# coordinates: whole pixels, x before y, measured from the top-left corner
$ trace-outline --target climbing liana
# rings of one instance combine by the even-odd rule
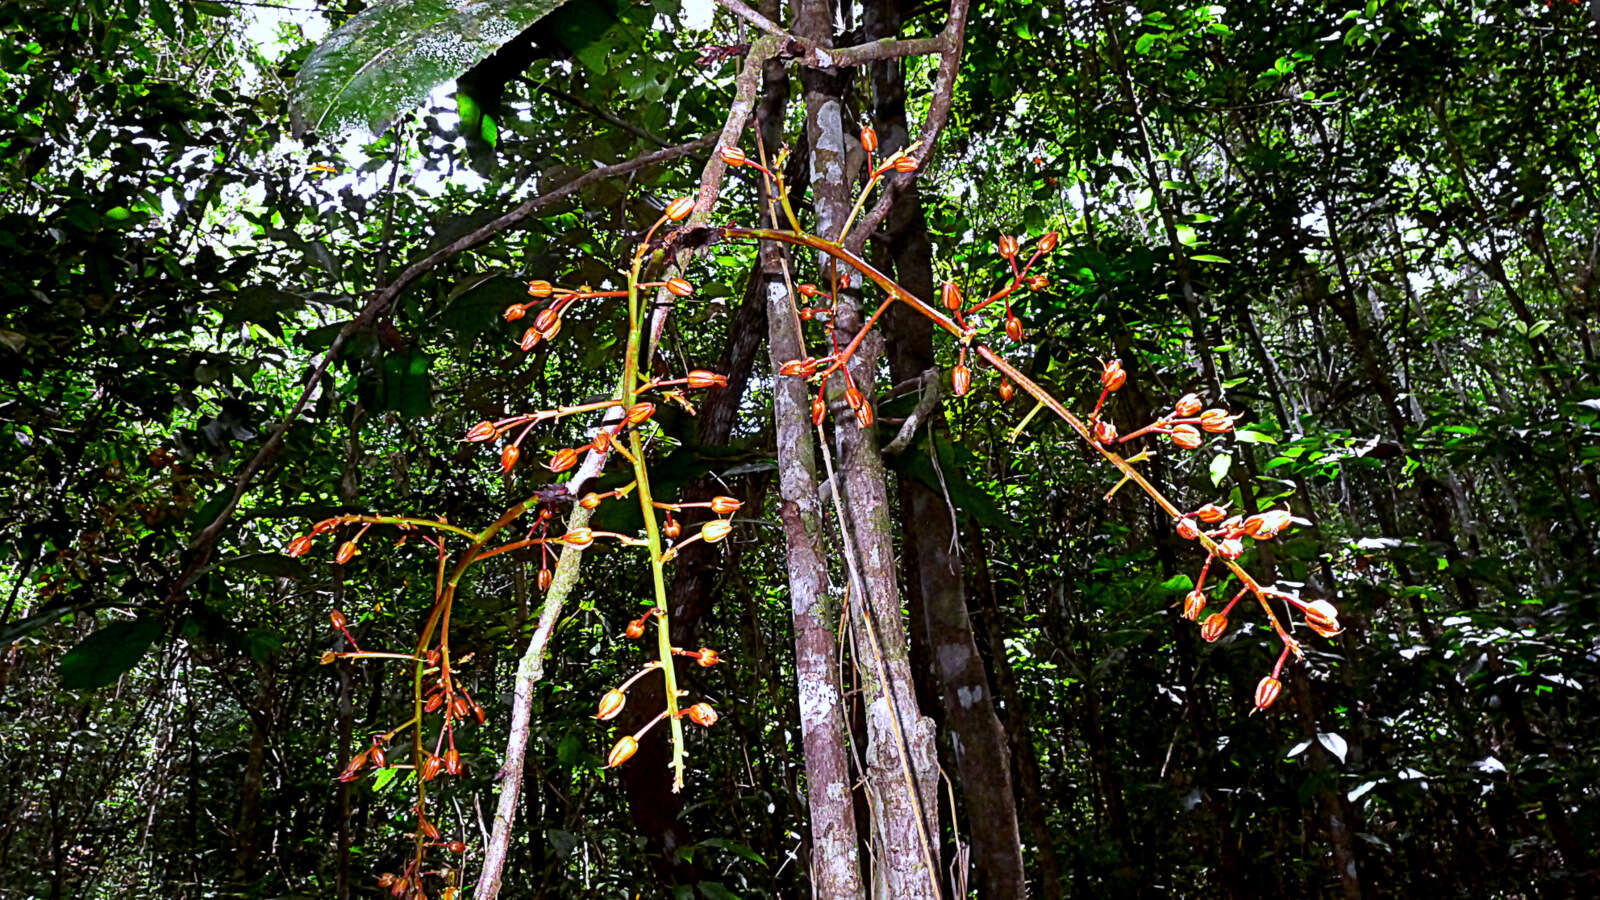
[[[1054,230],[1031,240],[1004,233],[994,243],[1000,262],[997,277],[944,280],[932,301],[915,296],[849,249],[848,235],[870,195],[892,174],[917,171],[916,144],[879,157],[878,135],[868,126],[859,137],[870,164],[854,209],[835,235],[819,235],[801,229],[783,179],[781,162],[728,145],[716,151],[723,164],[755,170],[766,185],[765,227],[707,226],[691,195],[671,200],[637,242],[613,286],[564,286],[541,277],[527,281],[527,298],[503,309],[505,322],[530,322],[516,342],[524,353],[558,339],[566,319],[592,303],[624,303],[627,327],[615,390],[602,399],[515,414],[470,425],[459,440],[491,450],[500,478],[512,478],[531,457],[562,482],[564,493],[546,490],[508,508],[494,522],[474,531],[437,516],[348,513],[324,519],[288,542],[289,556],[307,556],[321,536],[336,540],[335,564],[356,565],[380,529],[399,535],[396,549],[421,548],[434,570],[433,602],[413,648],[397,651],[364,650],[357,641],[360,622],[335,609],[329,617],[338,643],[322,661],[396,661],[408,669],[411,691],[410,713],[395,727],[369,735],[368,746],[346,761],[336,778],[349,782],[376,771],[405,770],[414,773],[413,838],[409,860],[377,882],[396,897],[454,896],[464,883],[465,840],[444,835],[429,795],[429,786],[469,770],[456,744],[457,730],[486,724],[489,715],[457,675],[466,657],[452,655],[450,621],[459,586],[471,566],[513,552],[538,558],[537,586],[544,592],[568,591],[577,574],[577,553],[606,545],[646,554],[654,588],[653,605],[620,629],[627,641],[656,636],[653,656],[596,700],[594,720],[607,726],[627,708],[631,688],[644,679],[661,678],[663,703],[640,728],[614,736],[604,758],[607,770],[626,765],[652,730],[665,723],[671,748],[671,788],[683,788],[687,756],[683,719],[702,729],[715,728],[720,714],[705,700],[684,704],[677,663],[711,669],[725,661],[716,649],[672,646],[664,570],[688,545],[721,543],[732,536],[743,501],[725,494],[694,503],[657,500],[650,478],[651,451],[663,434],[658,412],[667,404],[695,413],[694,393],[726,388],[728,374],[696,368],[677,375],[652,375],[651,310],[695,296],[696,288],[682,270],[691,255],[674,249],[718,242],[763,242],[811,250],[817,271],[788,291],[795,326],[812,352],[777,363],[778,375],[811,384],[810,420],[819,434],[835,415],[855,429],[877,425],[873,388],[849,366],[865,338],[894,304],[904,304],[955,339],[950,395],[967,399],[991,373],[1001,402],[1028,393],[1039,410],[1052,412],[1122,476],[1107,497],[1132,480],[1169,516],[1178,536],[1204,552],[1198,577],[1182,601],[1181,615],[1212,643],[1227,635],[1239,601],[1253,596],[1282,645],[1276,663],[1254,690],[1255,707],[1267,710],[1281,694],[1283,665],[1303,651],[1273,604],[1298,612],[1307,628],[1327,638],[1342,630],[1334,606],[1258,582],[1240,563],[1248,542],[1269,541],[1291,527],[1295,518],[1284,508],[1243,515],[1211,502],[1185,512],[1166,498],[1139,470],[1151,449],[1126,458],[1117,449],[1132,441],[1165,441],[1186,452],[1233,430],[1238,414],[1187,393],[1153,421],[1131,430],[1119,429],[1107,415],[1107,402],[1128,383],[1128,371],[1117,358],[1100,363],[1097,399],[1087,416],[1077,415],[996,349],[1001,340],[1019,346],[1028,336],[1019,310],[1030,295],[1051,286],[1042,270],[1061,239]],[[637,504],[643,518],[642,531],[627,534],[580,525],[563,529],[556,511],[566,505],[587,512],[619,500]],[[587,440],[568,446],[531,447],[539,426],[573,417],[588,419]],[[624,486],[585,492],[582,486],[617,459],[633,476]],[[864,301],[870,291],[881,296],[852,334],[838,329],[844,304]],[[1223,570],[1242,586],[1215,610],[1207,577]],[[812,265],[796,252],[785,264]],[[702,517],[692,525],[683,520],[689,509]]]

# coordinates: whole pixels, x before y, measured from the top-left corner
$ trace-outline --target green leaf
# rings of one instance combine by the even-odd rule
[[[384,0],[352,18],[328,37],[311,53],[295,78],[290,94],[291,127],[296,136],[314,132],[327,136],[361,125],[379,135],[402,113],[419,105],[433,89],[455,78],[563,4],[566,0],[468,0],[458,3],[442,0]]]
[[[1213,254],[1195,254],[1189,258],[1195,261],[1209,262],[1223,264],[1231,264],[1232,260]]]
[[[372,783],[371,787],[376,792],[381,792],[395,779],[399,771],[396,767],[386,767],[379,770]]]
[[[703,845],[723,850],[739,856],[758,865],[766,865],[764,858],[748,846],[740,842],[722,838],[711,838],[699,842]]]
[[[1135,41],[1134,50],[1136,54],[1143,55],[1147,54],[1160,38],[1160,36],[1154,33],[1144,33]]]
[[[1189,575],[1180,573],[1166,580],[1159,585],[1159,590],[1169,595],[1185,594],[1194,589],[1194,583]]]
[[[1219,453],[1212,458],[1209,468],[1209,473],[1214,486],[1219,485],[1223,479],[1227,477],[1231,467],[1232,457],[1231,453]]]
[[[583,749],[582,740],[576,732],[570,731],[565,734],[557,744],[556,753],[559,764],[566,767],[571,767],[577,762]]]
[[[1277,440],[1268,435],[1255,431],[1244,429],[1239,429],[1234,432],[1236,441],[1245,443],[1266,444],[1278,444]]]
[[[268,628],[257,628],[251,630],[246,637],[246,648],[248,653],[256,662],[265,664],[270,657],[282,649],[283,643],[282,636]]]
[[[494,327],[508,306],[528,300],[526,283],[503,273],[492,273],[476,277],[457,285],[443,314],[443,325],[464,338],[476,337]]]
[[[143,618],[134,620],[114,622],[92,633],[62,657],[58,667],[58,674],[64,689],[80,691],[95,690],[115,682],[138,662],[162,633],[163,627],[159,620]]]
[[[150,0],[148,5],[151,18],[161,32],[168,38],[177,39],[178,35],[175,15],[169,0]]]
[[[948,497],[959,510],[972,516],[982,525],[1011,533],[1015,532],[1016,524],[986,491],[969,479],[967,473],[976,470],[976,456],[964,445],[941,437],[936,440],[938,463],[936,467],[928,451],[927,437],[923,436],[903,453],[887,461],[897,472],[920,482],[931,490]]]
[[[291,557],[276,553],[263,553],[237,557],[225,561],[221,564],[225,569],[246,571],[277,578],[304,579],[308,574],[303,564]]]
[[[306,302],[304,296],[267,285],[258,285],[244,288],[237,292],[223,309],[222,322],[226,324],[249,323],[278,328],[280,317],[303,308]]]
[[[1032,235],[1040,235],[1045,231],[1046,219],[1043,211],[1039,206],[1030,204],[1024,211],[1024,226],[1027,232]]]
[[[188,522],[196,526],[195,537],[202,530],[213,522],[231,500],[234,488],[230,485],[218,489],[197,509],[190,512],[187,518]]]
[[[296,338],[296,342],[305,349],[315,351],[330,347],[348,322],[340,321],[319,327],[299,334]]]
[[[464,90],[458,90],[455,96],[457,107],[457,114],[461,124],[462,131],[469,133],[480,128],[484,113],[480,104],[472,94]]]
[[[415,417],[427,413],[431,407],[431,379],[429,374],[430,358],[419,349],[412,349],[406,352],[390,354],[383,359],[385,408],[395,411],[406,417]]]
[[[559,44],[567,49],[579,63],[594,75],[605,76],[611,73],[610,56],[620,46],[637,46],[642,37],[634,30],[620,21],[608,3],[588,2],[568,5],[552,16],[546,22]],[[648,55],[634,54],[630,59],[630,67],[634,67],[634,78],[625,80],[625,88],[631,91],[646,91],[659,100],[665,89],[665,82],[654,75],[651,59]]]

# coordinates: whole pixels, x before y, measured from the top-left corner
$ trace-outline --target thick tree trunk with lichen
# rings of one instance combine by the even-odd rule
[[[818,465],[813,447],[807,386],[799,380],[774,374],[774,414],[779,475],[780,515],[787,550],[788,576],[795,633],[797,692],[806,769],[806,789],[811,837],[810,877],[816,900],[861,900],[865,898],[841,690],[838,681],[839,665],[837,624],[841,605],[829,588],[819,493]],[[770,356],[774,364],[805,355],[797,320],[783,274],[784,248],[765,242],[759,249],[761,288],[765,295]],[[769,151],[777,146],[790,83],[782,63],[766,64],[762,98],[757,114],[763,140]]]
[[[938,774],[932,721],[917,712],[898,586],[885,472],[874,429],[858,427],[850,410],[841,402],[845,380],[836,377],[829,385],[838,460],[835,489],[845,511],[846,542],[858,568],[860,597],[852,597],[853,647],[867,706],[866,772],[872,812],[873,843],[883,866],[873,894],[901,899],[940,896],[935,800]],[[838,238],[852,204],[843,113],[845,79],[837,73],[808,69],[802,71],[815,229],[823,237]],[[834,18],[827,0],[798,0],[794,33],[824,46],[832,46]],[[861,343],[849,366],[856,383],[869,396],[883,348],[881,336],[873,332]],[[863,323],[858,296],[840,291],[835,326],[841,344],[853,338]]]

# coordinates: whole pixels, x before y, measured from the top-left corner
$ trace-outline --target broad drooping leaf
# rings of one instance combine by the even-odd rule
[[[362,125],[379,135],[402,112],[420,104],[434,88],[456,78],[544,16],[563,5],[567,0],[469,0],[460,4],[446,0],[385,0],[362,12],[327,37],[308,58],[295,79],[290,96],[291,127],[298,136],[312,131],[327,136]]]
[[[94,690],[113,683],[136,664],[163,631],[162,623],[153,619],[142,618],[134,620],[114,622],[92,633],[62,657],[58,669],[62,685],[69,690]]]

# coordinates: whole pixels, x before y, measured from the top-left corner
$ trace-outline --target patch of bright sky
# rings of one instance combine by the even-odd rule
[[[708,30],[713,24],[715,8],[715,0],[682,0],[680,10],[680,22],[684,29],[698,31]]]

